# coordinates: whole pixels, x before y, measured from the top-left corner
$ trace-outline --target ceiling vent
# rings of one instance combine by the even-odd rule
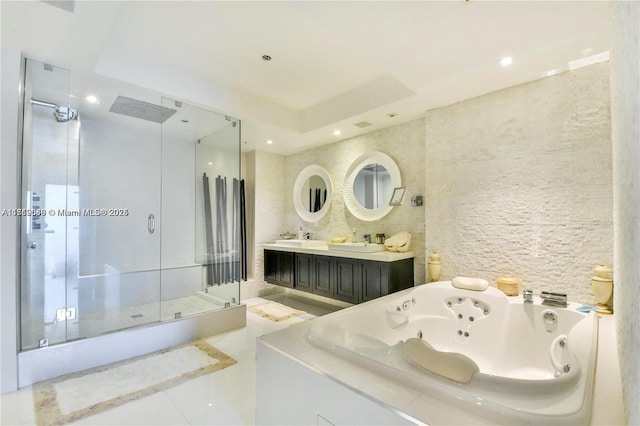
[[[354,124],[356,127],[363,128],[367,127],[372,126],[372,123],[371,123],[367,121],[362,121]]]

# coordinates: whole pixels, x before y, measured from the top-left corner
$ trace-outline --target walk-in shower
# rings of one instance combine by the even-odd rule
[[[172,334],[165,344],[154,337],[147,345],[139,337],[141,328],[198,318],[195,335],[203,335],[205,329],[225,330],[214,317],[200,318],[213,313],[231,310],[240,305],[240,276],[242,215],[240,169],[240,121],[120,82],[93,76],[95,103],[85,102],[86,77],[75,87],[72,72],[27,58],[24,68],[22,162],[22,196],[20,306],[20,369],[47,358],[39,352],[101,338],[119,332],[136,330],[136,344],[141,347],[129,356],[186,340]],[[69,371],[69,367],[58,372],[20,372],[20,386]],[[204,188],[203,174],[220,180],[220,185]],[[211,269],[229,271],[224,280],[212,280]],[[206,208],[206,200],[217,200],[216,209]],[[71,360],[57,360],[63,364],[74,364]],[[184,329],[186,322],[174,327]],[[224,226],[206,226],[223,222]]]

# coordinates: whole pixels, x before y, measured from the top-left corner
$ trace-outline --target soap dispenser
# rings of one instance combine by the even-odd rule
[[[304,234],[302,226],[300,226],[298,233],[297,238],[300,240],[304,239]]]

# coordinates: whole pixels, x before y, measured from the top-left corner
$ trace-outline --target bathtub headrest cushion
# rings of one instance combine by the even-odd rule
[[[472,378],[475,373],[479,372],[479,367],[472,359],[460,353],[439,351],[435,349],[424,340],[416,338],[409,338],[402,345],[403,352],[408,361],[412,364],[422,369],[452,380],[462,383],[468,383]]]
[[[451,285],[456,288],[477,291],[485,291],[489,286],[488,281],[480,278],[456,277],[451,280]]]

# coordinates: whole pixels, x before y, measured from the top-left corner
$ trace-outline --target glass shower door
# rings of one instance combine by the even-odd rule
[[[162,124],[162,209],[163,213],[162,256],[162,319],[171,319],[194,315],[222,308],[240,303],[240,262],[241,258],[240,231],[240,121],[227,116],[168,98],[162,98],[162,107],[175,109],[176,113]]]
[[[67,337],[67,320],[73,316],[73,311],[67,309],[67,267],[68,261],[66,249],[67,222],[66,218],[68,187],[75,183],[69,173],[68,163],[73,160],[73,146],[79,123],[73,118],[69,109],[69,72],[63,69],[27,59],[25,66],[23,137],[21,248],[21,282],[20,286],[21,346],[23,350],[36,348],[65,341]]]
[[[27,350],[160,321],[160,283],[161,143],[159,122],[132,116],[126,112],[140,112],[143,101],[133,104],[129,98],[119,111],[115,108],[120,90],[126,93],[132,90],[129,86],[113,88],[113,82],[98,83],[96,87],[110,87],[109,91],[101,94],[103,105],[89,105],[73,86],[70,72],[38,61],[25,60],[22,180],[22,209],[26,213],[21,222],[21,282],[20,286],[21,350]],[[156,101],[152,107],[160,108],[158,95],[146,95]]]
[[[78,326],[74,338],[88,337],[160,321],[161,165],[160,126],[157,122],[127,114],[139,113],[144,108],[160,108],[151,96],[142,100],[106,94],[100,99],[107,105],[92,109],[87,106],[82,113],[82,125],[80,135],[78,181],[78,207],[83,214],[78,218],[78,233],[71,237],[77,241],[78,289]],[[122,87],[121,92],[130,93],[129,87]]]

